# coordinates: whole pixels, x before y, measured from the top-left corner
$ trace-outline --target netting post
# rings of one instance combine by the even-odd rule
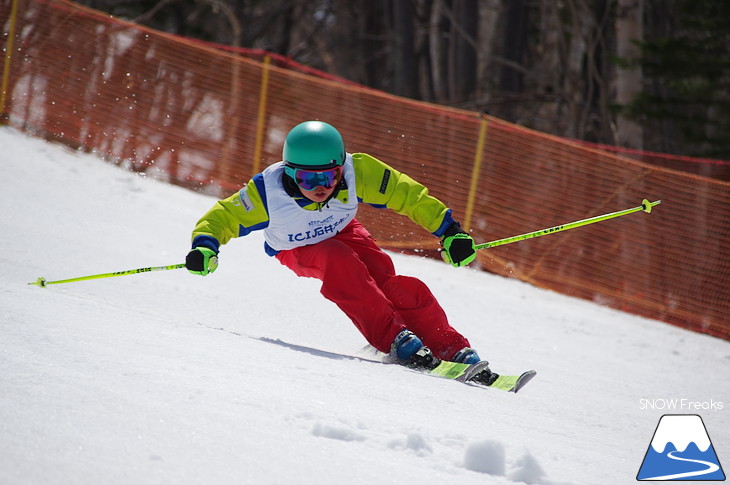
[[[463,227],[465,231],[469,232],[473,213],[474,204],[483,156],[484,145],[486,138],[488,121],[484,114],[480,114],[480,126],[474,159],[469,192],[466,208],[465,216],[463,222]]]
[[[222,187],[231,182],[231,164],[232,154],[237,143],[237,138],[236,134],[239,128],[241,87],[240,89],[240,60],[236,52],[232,59],[232,68],[229,92],[229,105],[231,110],[227,125],[226,134],[218,167],[217,174],[218,182]]]
[[[267,54],[264,58],[262,70],[262,75],[258,113],[256,135],[253,162],[253,171],[252,175],[260,172],[261,160],[266,121],[266,105],[268,88],[269,70],[271,62],[271,58]]]
[[[6,105],[6,96],[9,82],[10,70],[13,48],[18,7],[18,0],[12,0],[10,16],[9,22],[8,37],[6,45],[6,50],[2,80],[2,85],[0,89],[0,123],[4,123],[7,118],[5,111]]]

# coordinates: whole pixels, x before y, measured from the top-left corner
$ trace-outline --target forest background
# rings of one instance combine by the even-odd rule
[[[80,0],[83,4],[161,31],[238,47],[261,48],[369,87],[410,98],[479,111],[550,134],[619,147],[699,157],[730,160],[730,19],[730,2],[720,0],[244,0]]]

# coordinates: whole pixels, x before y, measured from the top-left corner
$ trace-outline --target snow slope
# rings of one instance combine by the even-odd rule
[[[189,230],[215,199],[121,170],[88,156],[0,127],[3,156],[0,203],[4,231],[0,243],[0,484],[438,484],[447,483],[632,484],[662,413],[701,414],[721,463],[730,463],[730,343],[529,286],[520,282],[412,256],[393,254],[398,271],[425,279],[456,325],[498,372],[512,373],[535,367],[539,375],[518,395],[476,388],[388,366],[339,358],[337,354],[356,354],[366,342],[338,309],[318,295],[318,281],[298,278],[263,253],[260,233],[236,240],[222,248],[220,270],[205,279],[177,270],[38,288],[25,284],[41,276],[51,280],[182,262],[189,246]],[[673,398],[681,407],[657,409]]]

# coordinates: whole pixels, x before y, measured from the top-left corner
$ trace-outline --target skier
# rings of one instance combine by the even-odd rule
[[[216,270],[220,247],[232,238],[246,235],[256,230],[264,230],[265,251],[299,276],[316,278],[322,281],[321,294],[336,304],[348,316],[370,344],[397,359],[399,363],[415,368],[434,368],[443,360],[472,364],[481,360],[466,338],[450,325],[442,308],[426,285],[417,278],[396,274],[391,258],[378,247],[369,233],[356,218],[358,203],[366,203],[379,208],[388,208],[406,216],[441,239],[446,261],[457,267],[467,265],[476,258],[475,242],[452,216],[452,212],[440,201],[428,194],[428,188],[366,153],[346,153],[342,137],[334,127],[321,121],[306,121],[293,128],[287,135],[283,148],[283,161],[275,163],[256,175],[240,191],[217,203],[197,223],[192,236],[192,249],[186,257],[186,267],[191,273],[204,276]]]

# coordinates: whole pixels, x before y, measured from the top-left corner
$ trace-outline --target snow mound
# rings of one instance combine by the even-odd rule
[[[500,476],[504,476],[506,467],[505,462],[506,452],[502,443],[494,440],[486,440],[469,444],[466,449],[464,459],[464,466],[469,470],[492,475]]]
[[[527,451],[523,456],[516,460],[507,476],[511,480],[517,482],[523,482],[532,485],[547,485],[551,482],[546,481],[545,472],[542,467],[534,456]]]

